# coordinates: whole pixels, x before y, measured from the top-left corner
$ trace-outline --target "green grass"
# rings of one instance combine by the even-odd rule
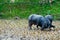
[[[2,4],[0,4],[0,14],[1,15],[0,18],[3,18],[3,19],[9,19],[15,17],[16,16],[20,17],[20,18],[28,18],[29,15],[31,14],[34,13],[34,14],[39,14],[45,16],[45,15],[50,14],[54,16],[54,19],[60,19],[59,17],[60,17],[60,1],[59,2],[58,1],[54,3],[52,5],[46,4],[45,5],[36,4],[36,3],[35,4],[26,3],[25,5],[24,3],[18,3],[18,1],[16,1],[16,3],[3,3],[3,2],[1,2]],[[24,0],[22,0],[22,2],[25,2]],[[38,1],[34,1],[34,2],[38,2]],[[28,0],[28,2],[30,1]],[[21,2],[20,0],[19,2]],[[32,1],[33,2],[33,1]]]

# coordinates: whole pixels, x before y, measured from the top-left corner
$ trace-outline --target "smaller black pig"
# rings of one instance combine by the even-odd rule
[[[51,15],[46,15],[45,18],[49,20],[51,23],[51,24],[50,26],[54,28],[56,27],[53,25],[52,25],[53,20],[53,16]]]

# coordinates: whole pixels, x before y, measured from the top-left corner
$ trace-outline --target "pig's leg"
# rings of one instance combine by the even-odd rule
[[[32,28],[32,24],[33,23],[29,22],[29,30],[33,29]]]
[[[41,30],[44,30],[44,25],[42,25]]]

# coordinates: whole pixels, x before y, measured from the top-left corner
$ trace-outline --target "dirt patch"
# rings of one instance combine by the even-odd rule
[[[28,27],[28,20],[23,19],[21,20],[0,20],[0,40],[60,40],[60,21],[54,21],[53,24],[54,25],[56,26],[55,31],[42,31],[39,29],[38,31],[34,25],[32,28],[32,30],[29,30]],[[34,31],[34,29],[35,29],[35,30]]]

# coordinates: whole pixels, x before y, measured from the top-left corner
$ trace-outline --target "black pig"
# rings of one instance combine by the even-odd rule
[[[50,26],[54,28],[56,27],[53,25],[52,25],[53,20],[53,16],[51,15],[46,15],[45,18],[49,20],[51,23],[51,24]]]

